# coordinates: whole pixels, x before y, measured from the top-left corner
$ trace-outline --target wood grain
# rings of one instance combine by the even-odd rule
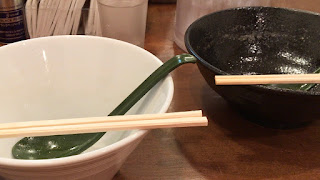
[[[250,122],[243,118],[218,95],[208,87],[195,65],[189,64],[178,68],[172,74],[174,80],[175,90],[173,101],[168,111],[170,112],[202,109],[209,120],[209,126],[205,127],[152,130],[144,139],[135,151],[131,154],[114,179],[138,180],[172,179],[176,180],[203,179],[286,179],[292,179],[296,180],[305,179],[311,180],[320,178],[320,122],[316,122],[305,127],[292,130],[276,130],[261,127]],[[175,4],[149,4],[145,48],[158,57],[164,62],[177,54],[184,53],[173,42]]]

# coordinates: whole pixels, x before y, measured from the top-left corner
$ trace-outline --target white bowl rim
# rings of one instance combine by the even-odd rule
[[[0,166],[6,166],[28,168],[34,168],[41,167],[41,168],[73,164],[96,158],[105,154],[108,154],[120,149],[127,144],[147,134],[150,130],[138,130],[136,133],[132,134],[125,138],[112,144],[102,148],[82,154],[71,156],[53,159],[28,160],[16,159],[12,159],[0,157]],[[148,51],[135,45],[122,41],[114,39],[103,37],[83,35],[60,35],[58,36],[53,36],[41,37],[32,39],[24,40],[14,43],[10,44],[0,47],[0,51],[13,46],[20,46],[20,45],[30,41],[41,41],[49,39],[66,39],[64,38],[73,39],[77,39],[81,38],[88,39],[92,39],[113,41],[113,43],[121,44],[130,48],[134,48],[138,51],[149,54],[152,58],[160,64],[158,65],[164,64],[161,60],[154,55]],[[160,109],[159,113],[165,113],[168,109],[171,103],[173,97],[174,89],[174,85],[173,80],[171,75],[169,74],[166,78],[169,84],[169,93],[162,108]]]

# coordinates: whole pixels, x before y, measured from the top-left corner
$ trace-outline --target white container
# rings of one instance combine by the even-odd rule
[[[0,82],[5,85],[0,87],[0,123],[48,119],[85,117],[104,116],[108,114],[162,63],[158,58],[143,49],[131,44],[113,39],[91,36],[53,36],[23,41],[0,47]],[[149,131],[143,130],[131,130],[129,131],[110,131],[92,147],[82,154],[63,158],[43,160],[20,160],[10,158],[12,146],[21,138],[0,139],[0,176],[8,179],[17,180],[102,180],[111,179],[116,173],[129,155]],[[127,114],[163,113],[167,111],[173,96],[173,82],[170,75],[160,82],[131,109]]]
[[[100,19],[101,24],[102,36],[116,39],[128,42],[134,44],[143,48],[144,46],[145,35],[147,12],[148,0],[98,0],[98,7]]]
[[[277,7],[291,8],[296,9],[311,11],[315,12],[320,13],[320,1],[318,0],[271,0],[272,2],[272,6]]]
[[[184,42],[184,36],[187,29],[192,22],[201,17],[207,14],[218,11],[230,8],[249,6],[270,6],[270,0],[177,0],[176,13],[176,19],[175,30],[174,41],[179,47],[185,51],[187,51]]]

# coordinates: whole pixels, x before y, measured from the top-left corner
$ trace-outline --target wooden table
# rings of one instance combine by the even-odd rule
[[[175,180],[180,179],[278,179],[320,179],[320,121],[303,128],[292,130],[277,130],[264,128],[247,121],[232,109],[228,105],[220,96],[210,89],[203,79],[195,65],[188,64],[178,68],[172,74],[174,80],[175,90],[174,97],[168,112],[202,109],[209,120],[209,127],[152,130],[130,156],[114,179],[118,180],[123,179],[129,180],[142,179],[171,179]],[[174,44],[173,39],[175,8],[175,4],[150,4],[148,11],[148,17],[145,48],[158,57],[164,62],[177,54],[184,52]]]
[[[293,130],[279,130],[264,128],[250,122],[243,118],[236,112],[217,94],[207,85],[195,65],[189,64],[178,68],[172,74],[174,80],[175,90],[174,97],[168,112],[202,109],[209,120],[209,127],[152,130],[130,156],[114,179],[122,179],[191,179],[320,179],[320,123],[316,122],[306,127]],[[149,4],[145,48],[158,57],[164,62],[177,54],[184,53],[173,42],[175,4]]]

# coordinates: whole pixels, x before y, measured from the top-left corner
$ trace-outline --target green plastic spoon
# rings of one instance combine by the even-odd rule
[[[19,159],[47,159],[65,157],[79,154],[87,149],[97,142],[106,132],[100,133],[77,134],[69,135],[58,135],[54,136],[34,137],[26,137],[22,139],[15,144],[12,149],[12,154],[14,158]],[[166,62],[156,70],[141,84],[137,88],[118,106],[108,115],[110,116],[119,115],[123,115],[137,102],[155,85],[162,79],[168,75],[171,71],[183,64],[188,63],[195,63],[197,59],[193,56],[188,54],[182,54],[174,57]]]

